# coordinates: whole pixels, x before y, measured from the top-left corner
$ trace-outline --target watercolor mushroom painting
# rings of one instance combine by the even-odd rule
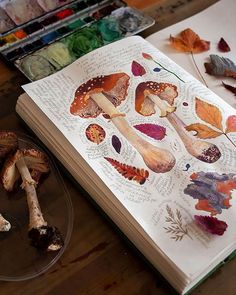
[[[157,173],[164,173],[169,171],[175,166],[175,158],[169,151],[154,146],[145,140],[141,138],[129,124],[125,118],[125,114],[120,113],[116,107],[121,104],[121,102],[125,100],[128,90],[130,77],[125,73],[114,73],[114,74],[98,76],[89,80],[78,87],[75,93],[74,99],[70,107],[70,112],[72,115],[79,116],[82,118],[96,118],[99,114],[104,113],[109,116],[111,121],[119,131],[138,152],[139,152],[148,168]]]
[[[165,117],[174,128],[178,134],[184,145],[189,154],[201,161],[208,163],[214,163],[222,156],[217,146],[209,142],[197,139],[189,132],[185,128],[186,126],[182,120],[175,114],[176,107],[174,105],[174,100],[178,95],[177,88],[175,85],[168,83],[161,83],[150,81],[139,83],[136,89],[135,98],[135,108],[138,113],[144,116],[150,116],[156,112],[155,108],[158,108],[160,111],[160,117]]]
[[[1,179],[4,189],[9,192],[13,191],[20,178],[22,181],[21,187],[26,191],[27,201],[29,212],[29,228],[28,235],[31,241],[32,246],[33,246],[40,250],[47,251],[57,251],[64,245],[63,239],[58,229],[53,226],[48,226],[46,221],[44,220],[37,196],[36,190],[36,186],[38,183],[42,174],[49,172],[49,166],[47,156],[41,151],[34,149],[18,149],[15,153],[10,155],[6,160],[3,167],[1,175]]]

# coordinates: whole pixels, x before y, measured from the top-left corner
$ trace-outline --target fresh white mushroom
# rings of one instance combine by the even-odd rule
[[[83,84],[76,90],[74,100],[71,105],[70,110],[71,114],[81,116],[79,117],[86,118],[97,117],[100,113],[104,113],[109,116],[112,122],[120,132],[139,153],[142,157],[148,168],[157,173],[164,173],[169,171],[175,166],[175,158],[169,151],[154,146],[140,137],[130,125],[124,117],[124,115],[119,112],[116,107],[126,98],[129,84],[129,76],[124,73],[118,73],[105,76],[99,76],[90,80]]]
[[[183,143],[187,151],[194,157],[204,162],[210,163],[214,163],[220,158],[221,154],[217,146],[209,142],[197,139],[189,132],[186,130],[186,126],[182,120],[174,113],[177,108],[173,106],[174,100],[178,94],[176,86],[168,83],[159,83],[151,81],[147,81],[139,84],[136,89],[135,104],[135,108],[137,112],[145,116],[150,116],[156,112],[155,107],[157,107],[160,111],[160,117],[166,117],[167,119],[175,129]]]
[[[26,192],[29,211],[29,232],[28,234],[32,245],[41,250],[54,251],[60,249],[63,245],[63,241],[60,233],[56,227],[48,226],[46,221],[44,219],[38,200],[36,190],[36,186],[41,175],[49,172],[49,167],[46,155],[40,151],[33,149],[27,149],[23,150],[17,150],[15,154],[8,158],[4,165],[2,173],[2,181],[4,188],[8,191],[12,191],[17,180],[22,179],[22,183],[21,186]],[[32,176],[37,176],[37,179],[33,179]]]

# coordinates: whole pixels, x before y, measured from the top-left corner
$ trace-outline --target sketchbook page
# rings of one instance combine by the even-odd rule
[[[236,17],[235,19],[236,4],[236,0],[222,0],[203,11],[187,19],[169,27],[151,35],[146,39],[178,64],[202,82],[193,63],[191,56],[185,53],[178,52],[170,46],[169,37],[170,35],[175,36],[185,29],[190,28],[198,34],[201,39],[211,41],[211,46],[210,50],[205,52],[193,55],[199,68],[210,89],[234,107],[236,107],[236,100],[234,95],[222,86],[222,81],[228,84],[235,86],[234,79],[221,77],[216,77],[208,75],[205,71],[204,63],[209,62],[210,58],[209,59],[210,54],[216,54],[221,57],[230,58],[236,65],[236,40],[234,30],[236,26]],[[231,50],[230,52],[223,53],[218,50],[217,45],[222,36],[230,46]]]
[[[234,228],[236,212],[235,198],[231,198],[236,183],[234,177],[236,172],[235,145],[235,133],[222,134],[219,128],[225,130],[227,118],[236,114],[232,108],[146,41],[140,37],[130,37],[92,52],[76,61],[61,71],[39,81],[28,84],[23,87],[27,93],[88,163],[101,179],[157,245],[189,278],[201,271],[235,241],[236,235]],[[208,216],[214,214],[229,225],[223,237],[207,234],[195,224],[193,219],[195,214]],[[183,126],[197,123],[206,124],[209,139],[197,140]],[[153,72],[153,67],[157,59],[168,71]],[[100,107],[111,113],[112,120],[102,113],[94,102],[100,103]],[[86,102],[73,98],[78,97],[88,98],[89,106],[81,114],[81,109],[85,108]],[[112,103],[116,105],[111,111],[106,107]],[[197,116],[195,109],[196,101],[200,110]],[[135,105],[136,92],[141,100]],[[173,113],[165,117],[164,109]],[[228,128],[234,127],[234,116],[230,124]],[[121,99],[120,105],[115,101],[115,97]],[[140,101],[145,98],[145,103]]]

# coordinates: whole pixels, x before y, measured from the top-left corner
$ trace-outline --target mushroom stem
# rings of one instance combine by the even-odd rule
[[[177,109],[176,108],[175,106],[171,106],[165,101],[160,99],[157,95],[151,94],[148,95],[148,96],[155,104],[160,110],[161,112],[160,117],[166,117],[167,115],[168,114],[173,112]]]
[[[157,173],[164,173],[170,171],[174,167],[175,163],[175,159],[173,155],[168,151],[164,149],[158,148],[149,143],[137,135],[133,128],[129,124],[119,111],[115,107],[106,97],[106,96],[101,93],[91,94],[91,97],[104,112],[110,116],[111,120],[116,127],[120,132],[129,142],[139,152],[142,157],[148,168]]]
[[[209,142],[197,139],[190,133],[185,129],[186,126],[182,120],[174,113],[170,113],[166,116],[171,125],[173,126],[180,137],[186,149],[191,155],[200,160],[204,162],[210,163],[214,163],[215,162],[220,158],[221,154],[217,146]]]
[[[38,228],[42,226],[47,226],[47,222],[44,220],[38,200],[36,191],[35,186],[35,182],[32,178],[27,166],[26,165],[23,157],[21,157],[16,163],[16,165],[21,175],[22,179],[22,188],[25,189],[27,196],[27,201],[29,209],[29,220],[30,218],[29,225],[29,231],[33,228]]]

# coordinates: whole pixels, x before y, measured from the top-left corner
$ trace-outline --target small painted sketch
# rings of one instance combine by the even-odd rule
[[[136,167],[121,163],[118,161],[108,157],[103,157],[125,178],[129,180],[132,180],[137,182],[141,185],[144,184],[149,176],[149,172],[147,170],[143,169],[136,168]]]
[[[163,140],[166,135],[166,128],[160,125],[148,123],[143,123],[145,124],[140,124],[134,125],[134,128],[138,130],[144,134],[156,140]]]
[[[192,134],[187,131],[191,131],[181,119],[177,116],[176,111],[175,100],[178,95],[178,91],[176,85],[168,83],[161,83],[153,81],[147,81],[139,84],[136,89],[135,98],[135,110],[141,115],[146,116],[150,116],[156,113],[156,109],[158,109],[159,115],[161,118],[165,118],[172,126],[176,131],[179,137],[189,154],[201,161],[208,163],[214,163],[222,156],[217,146],[205,140],[201,140],[197,138]]]
[[[106,137],[106,133],[105,131],[100,125],[96,124],[90,124],[86,129],[85,133],[88,140],[94,143],[99,144],[104,141],[105,137]]]
[[[122,145],[120,139],[115,135],[113,135],[112,138],[112,145],[116,152],[120,154],[121,149]]]
[[[187,131],[196,131],[195,137],[202,139],[211,139],[223,135],[229,140],[234,147],[236,147],[236,143],[230,138],[229,133],[236,132],[236,116],[234,115],[229,116],[226,120],[226,128],[223,127],[222,120],[222,114],[219,108],[196,97],[195,102],[195,110],[198,117],[203,121],[209,125],[201,123],[195,123],[185,127]]]
[[[236,174],[231,173],[229,174],[219,174],[215,172],[208,172],[206,173],[201,171],[201,172],[194,173],[190,176],[192,183],[187,186],[184,190],[185,194],[190,196],[194,199],[199,200],[195,206],[196,209],[208,212],[210,212],[211,216],[218,215],[216,214],[221,214],[223,209],[229,209],[231,206],[230,201],[232,197],[232,192],[236,187]]]
[[[131,65],[131,70],[133,75],[136,76],[142,76],[146,74],[146,70],[145,69],[141,64],[136,61],[133,61]]]
[[[169,207],[171,206],[166,205],[167,216],[165,218],[166,224],[167,222],[167,227],[163,227],[166,231],[166,233],[170,234],[170,238],[177,242],[178,241],[182,241],[183,238],[186,237],[193,239],[191,235],[189,233],[188,226],[185,224],[184,226],[181,213],[177,208],[175,212]]]

